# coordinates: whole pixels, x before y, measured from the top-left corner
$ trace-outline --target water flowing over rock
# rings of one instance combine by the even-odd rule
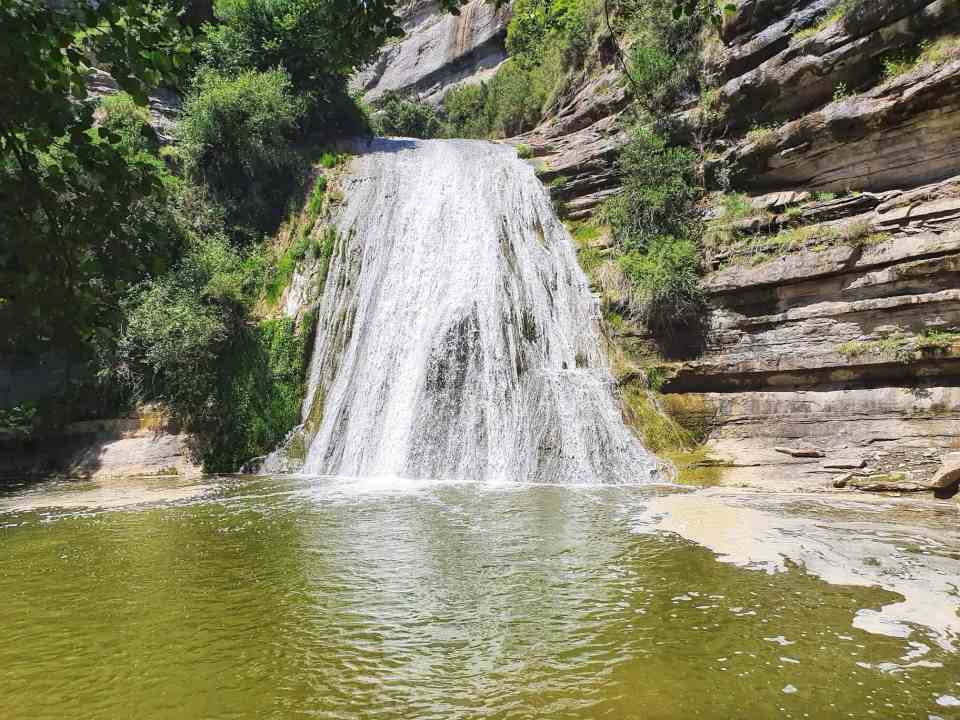
[[[322,302],[303,418],[310,443],[304,468],[305,473],[556,482],[647,482],[656,476],[656,463],[624,424],[599,339],[597,303],[577,262],[572,242],[533,171],[510,147],[475,141],[419,141],[375,140],[355,161],[337,224],[340,234]]]

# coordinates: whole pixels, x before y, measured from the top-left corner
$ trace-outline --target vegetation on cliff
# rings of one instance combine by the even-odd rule
[[[274,235],[283,218],[298,215],[308,171],[324,142],[340,132],[363,130],[363,116],[346,92],[346,78],[401,29],[394,0],[221,0],[215,4],[215,21],[192,30],[180,23],[177,8],[162,2],[49,4],[34,0],[13,0],[0,8],[0,75],[9,105],[0,115],[0,342],[5,353],[65,354],[82,364],[72,379],[86,397],[110,397],[95,412],[116,412],[118,405],[141,400],[162,400],[181,424],[193,433],[208,470],[235,471],[241,461],[270,449],[299,418],[305,348],[312,330],[309,320],[296,327],[273,310],[279,294]],[[176,87],[187,97],[173,146],[163,146],[148,122],[147,94],[162,84]],[[90,404],[72,406],[65,393],[47,403],[58,408],[3,410],[11,426],[67,420],[93,412]],[[90,96],[88,81],[95,63],[109,68],[123,92],[99,101]],[[312,225],[288,241],[309,250]],[[319,238],[315,255],[329,258],[330,244]]]

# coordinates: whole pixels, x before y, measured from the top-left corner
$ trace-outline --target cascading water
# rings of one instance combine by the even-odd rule
[[[311,440],[303,471],[312,474],[549,482],[646,482],[657,477],[656,462],[623,424],[613,383],[601,349],[597,303],[576,260],[573,244],[530,166],[517,158],[512,147],[477,141],[379,139],[354,159],[337,225],[340,234],[321,304],[304,418]]]

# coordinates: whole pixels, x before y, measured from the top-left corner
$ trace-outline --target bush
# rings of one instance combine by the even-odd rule
[[[531,67],[542,64],[548,54],[548,47],[559,48],[563,69],[579,64],[587,50],[596,22],[598,3],[588,0],[518,0],[512,6],[513,14],[507,29],[506,47],[509,55],[522,65]]]
[[[552,103],[567,69],[581,66],[597,24],[601,5],[595,0],[519,0],[513,4],[513,14],[507,30],[507,46],[509,57],[489,83],[456,88],[447,93],[444,99],[447,120],[446,135],[456,137],[507,137],[531,130],[542,118],[544,109]]]
[[[396,92],[387,92],[380,101],[380,111],[373,116],[371,124],[374,134],[419,138],[423,139],[440,137],[443,133],[443,126],[437,111],[429,105],[408,99]]]
[[[445,109],[447,125],[447,134],[453,137],[480,138],[488,137],[491,132],[492,124],[490,113],[489,91],[486,82],[478,85],[465,85],[451,89],[444,97],[443,103]]]
[[[197,428],[201,442],[199,449],[207,472],[234,472],[249,460],[273,450],[300,420],[300,408],[306,391],[304,382],[308,343],[312,341],[314,324],[307,321],[298,332],[292,319],[281,318],[262,322],[253,328],[243,327],[234,336],[222,355],[214,401],[217,412],[206,424]]]
[[[501,137],[506,137],[522,133],[535,127],[541,118],[544,104],[550,91],[555,77],[555,70],[548,74],[542,66],[527,68],[512,60],[508,60],[501,67],[488,86],[488,96],[489,108],[487,112],[492,134]]]
[[[676,0],[625,0],[624,16],[630,19],[627,31],[632,47],[628,60],[630,75],[638,100],[648,111],[656,113],[665,110],[684,90],[696,90],[701,46],[701,28],[714,11],[717,4],[711,0],[703,0],[690,4],[692,11],[675,14]]]
[[[309,323],[297,331],[292,320],[285,318],[250,324],[246,311],[259,291],[257,280],[263,270],[262,259],[254,252],[245,260],[223,239],[206,239],[192,247],[175,271],[136,290],[126,301],[127,320],[110,371],[112,378],[128,389],[135,400],[163,402],[170,408],[173,418],[194,436],[195,448],[208,472],[234,472],[247,460],[270,451],[297,422],[304,391],[304,362],[313,327]],[[309,243],[304,243],[289,252],[305,255]]]
[[[248,243],[276,226],[297,175],[298,160],[291,149],[291,142],[296,135],[304,110],[303,102],[296,98],[288,76],[281,69],[263,72],[247,71],[235,77],[209,71],[200,75],[195,92],[187,99],[178,132],[187,174],[190,179],[205,186],[211,199],[223,207],[227,224],[240,244]]]
[[[201,419],[211,411],[217,378],[216,361],[230,333],[219,308],[207,302],[190,287],[180,286],[172,279],[150,283],[130,299],[126,326],[118,344],[116,374],[132,391],[135,399],[167,402],[176,417],[189,425]]]
[[[633,131],[618,160],[618,168],[623,180],[623,192],[608,203],[606,213],[616,241],[627,252],[643,252],[653,238],[667,235],[683,239],[696,233],[699,214],[695,205],[703,193],[696,172],[696,154],[688,148],[667,146],[666,142],[647,127],[637,126]]]
[[[699,280],[699,253],[696,245],[691,239],[680,239],[670,236],[661,236],[651,240],[645,252],[630,252],[621,257],[619,262],[628,279],[639,289],[642,303],[641,315],[648,328],[657,333],[673,334],[678,329],[688,327],[697,322],[704,307],[704,299]]]

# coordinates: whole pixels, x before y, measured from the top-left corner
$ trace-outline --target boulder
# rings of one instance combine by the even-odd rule
[[[960,481],[960,452],[946,454],[942,461],[941,466],[931,481],[931,486],[935,488],[946,488]]]

